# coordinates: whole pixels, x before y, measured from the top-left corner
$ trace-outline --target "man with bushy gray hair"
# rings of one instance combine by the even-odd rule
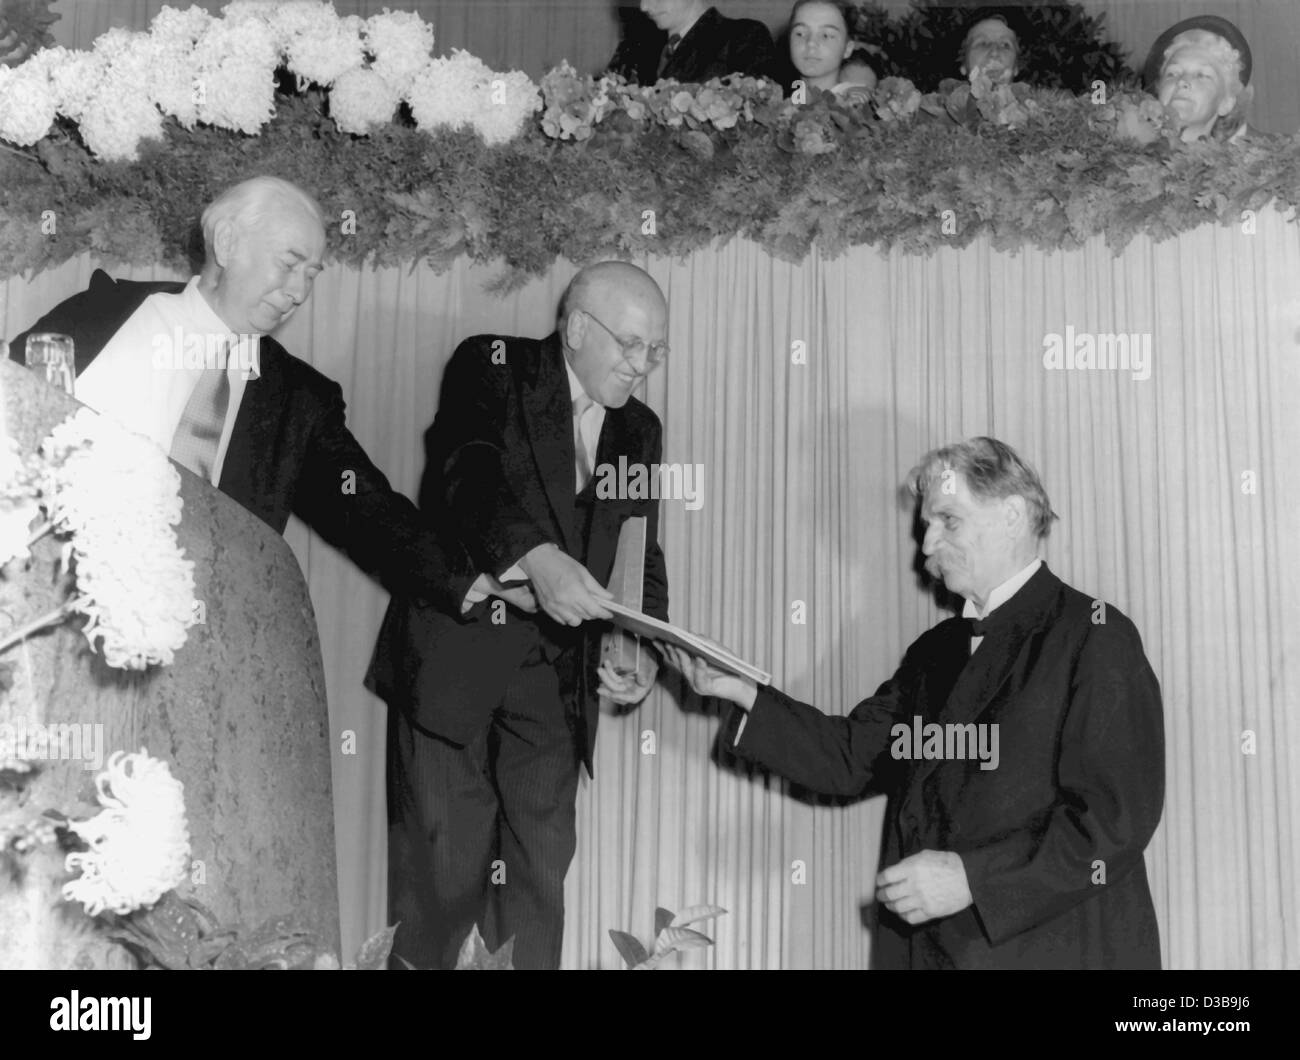
[[[1055,515],[1038,476],[1007,444],[981,436],[927,452],[906,480],[925,530],[921,547],[927,572],[965,600],[963,615],[942,621],[911,644],[895,674],[847,716],[828,715],[779,691],[723,672],[677,648],[664,649],[699,694],[729,699],[738,706],[727,724],[731,750],[815,792],[840,796],[889,795],[876,891],[875,967],[899,968],[1158,968],[1161,961],[1158,929],[1142,854],[1161,816],[1164,782],[1163,720],[1159,687],[1133,623],[1115,609],[1062,583],[1038,556]]]

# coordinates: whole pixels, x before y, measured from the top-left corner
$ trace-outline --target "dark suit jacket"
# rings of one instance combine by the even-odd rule
[[[582,563],[603,586],[610,578],[621,524],[631,516],[648,519],[643,611],[666,620],[668,603],[665,563],[657,541],[658,501],[649,499],[599,499],[594,478],[580,497],[574,495],[575,454],[569,384],[558,334],[541,340],[483,335],[462,342],[447,365],[437,415],[426,437],[428,460],[420,506],[446,512],[449,531],[467,549],[478,570],[500,576],[539,543],[553,542]],[[512,675],[537,646],[556,667],[568,718],[589,769],[598,716],[596,669],[599,640],[586,626],[576,629],[556,624],[541,612],[534,616],[511,609],[503,625],[492,621],[492,607],[477,604],[466,619],[455,619],[430,607],[394,598],[385,618],[365,684],[394,707],[408,712],[421,727],[457,743],[467,743],[482,730]],[[659,463],[662,426],[654,413],[634,397],[621,409],[608,408],[597,447],[596,464]]]
[[[874,964],[892,968],[1159,968],[1158,931],[1142,855],[1161,815],[1164,783],[1163,723],[1159,688],[1132,622],[1109,606],[1102,624],[1093,624],[1094,601],[1061,582],[1043,566],[1020,591],[989,615],[985,639],[968,661],[969,631],[963,619],[950,619],[929,630],[909,648],[897,672],[847,717],[830,717],[771,688],[762,688],[735,751],[817,792],[846,796],[872,791],[889,794],[882,844],[881,868],[926,849],[960,853],[975,902],[955,915],[911,927],[880,905]],[[899,723],[912,727],[915,715],[939,724],[998,723],[1000,764],[986,771],[974,760],[904,760],[893,757],[891,729]]]
[[[411,502],[392,490],[384,474],[376,468],[347,428],[341,387],[264,335],[259,348],[260,376],[247,382],[226,455],[218,488],[281,534],[291,513],[299,516],[327,541],[344,551],[357,566],[382,582],[389,591],[415,592],[447,609],[457,608],[473,578],[467,558],[452,548],[451,559]],[[87,290],[63,302],[9,344],[10,358],[23,363],[26,337],[33,330],[69,334],[75,341],[76,369],[79,376],[149,294],[182,291],[184,283],[116,281],[97,269]],[[355,494],[343,493],[343,472],[355,472]]]
[[[616,50],[608,69],[640,84],[651,85],[660,79],[691,83],[698,83],[731,74],[776,78],[778,71],[777,57],[771,36],[764,24],[756,20],[726,18],[711,6],[681,39],[662,75],[657,74],[658,65],[669,35],[642,16],[629,24],[628,34]]]

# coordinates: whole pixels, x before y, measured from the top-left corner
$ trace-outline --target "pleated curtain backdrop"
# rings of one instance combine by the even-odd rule
[[[1212,225],[1158,245],[1139,237],[1118,259],[1096,239],[1078,252],[999,254],[984,241],[926,258],[860,248],[837,260],[790,265],[741,240],[679,260],[644,261],[670,298],[672,357],[649,381],[645,398],[664,420],[665,460],[702,466],[702,507],[664,499],[662,526],[674,620],[715,637],[772,671],[779,687],[832,713],[846,713],[892,672],[907,644],[941,616],[915,577],[911,513],[897,501],[897,486],[922,451],[975,433],[1001,437],[1038,468],[1060,519],[1047,543],[1046,560],[1067,582],[1119,608],[1136,623],[1164,692],[1168,776],[1164,817],[1147,854],[1167,967],[1300,967],[1300,720],[1300,564],[1288,535],[1300,524],[1300,226],[1269,210],[1254,235]],[[564,967],[619,967],[609,928],[651,936],[654,908],[716,903],[729,911],[709,928],[717,945],[682,956],[685,968],[866,968],[870,947],[861,912],[873,893],[883,800],[836,806],[790,797],[781,782],[715,765],[716,716],[669,675],[636,712],[603,718],[593,780],[580,789],[578,853],[568,878]],[[573,266],[563,265],[507,298],[484,293],[493,270],[458,264],[449,271],[327,267],[308,303],[278,337],[344,387],[352,430],[398,488],[414,497],[443,367],[458,340],[480,332],[545,335]],[[332,549],[294,523],[288,536],[307,574],[321,635],[329,697],[345,950],[385,923],[384,708],[359,685],[387,597]],[[1052,371],[1043,367],[1044,336],[1065,331],[1150,335],[1149,379],[1127,371]],[[87,282],[93,264],[85,257],[30,279],[0,284],[0,329],[9,337]],[[346,732],[356,733],[356,754],[342,754]],[[149,270],[117,271],[137,279],[167,275]]]

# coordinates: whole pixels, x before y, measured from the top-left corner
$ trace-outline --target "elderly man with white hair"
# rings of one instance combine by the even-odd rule
[[[281,534],[293,513],[390,590],[400,589],[457,612],[477,574],[444,549],[412,503],[393,489],[347,428],[341,387],[287,351],[270,335],[306,301],[323,266],[326,238],[322,209],[303,189],[276,177],[258,176],[227,188],[201,213],[205,258],[201,271],[186,283],[117,281],[97,269],[87,290],[58,305],[30,330],[68,334],[75,342],[77,399],[155,441],[176,461],[228,495]],[[531,592],[479,581],[478,588],[532,608]],[[22,362],[27,332],[10,343],[10,358]]]
[[[1145,69],[1146,83],[1172,113],[1184,143],[1211,137],[1233,141],[1254,133],[1244,120],[1244,109],[1253,97],[1251,51],[1243,34],[1232,22],[1218,16],[1204,15],[1183,20],[1162,33],[1151,49]]]

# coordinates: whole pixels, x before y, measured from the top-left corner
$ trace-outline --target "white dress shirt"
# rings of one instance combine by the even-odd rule
[[[1009,599],[1032,578],[1042,564],[1041,559],[1036,559],[991,591],[982,614],[972,600],[967,599],[963,608],[962,617],[983,620],[994,610]],[[971,650],[972,654],[980,645],[984,637],[971,637]]]
[[[75,398],[131,430],[144,435],[169,452],[186,406],[200,378],[206,350],[214,357],[224,356],[230,387],[229,404],[211,472],[211,484],[219,483],[230,438],[249,376],[257,376],[258,335],[234,336],[198,290],[199,276],[194,276],[180,293],[158,293],[148,296],[106,344],[75,383]]]

